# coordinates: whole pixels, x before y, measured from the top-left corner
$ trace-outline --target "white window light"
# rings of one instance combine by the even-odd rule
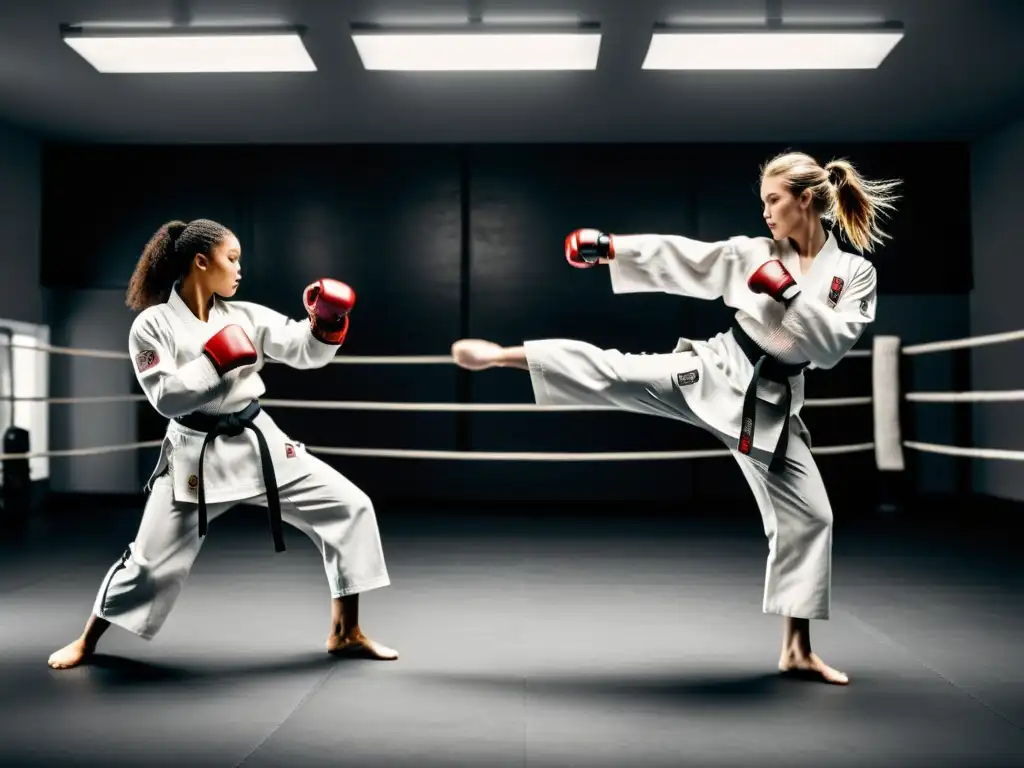
[[[871,27],[833,28],[735,28],[703,29],[699,27],[658,29],[653,34],[642,69],[650,70],[799,70],[876,69],[903,37],[902,25],[895,24]]]
[[[100,73],[164,73],[307,72],[316,71],[316,67],[302,41],[300,29],[235,29],[211,28],[147,29],[130,30],[110,28],[102,30],[67,29],[63,31],[64,41]]]
[[[353,28],[352,39],[366,70],[451,72],[458,71],[513,71],[596,70],[602,34],[596,26],[567,29],[512,29],[500,26],[493,28],[425,29],[387,30],[375,28]]]

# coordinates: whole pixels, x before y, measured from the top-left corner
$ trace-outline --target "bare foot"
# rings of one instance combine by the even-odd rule
[[[358,658],[380,660],[396,660],[399,656],[397,651],[367,638],[360,630],[344,636],[338,635],[331,635],[327,642],[327,652],[331,654],[347,658]]]
[[[779,666],[780,672],[788,676],[792,676],[804,679],[816,680],[838,685],[845,685],[849,683],[849,679],[846,674],[828,666],[814,652],[807,655],[791,654],[780,659]]]
[[[92,649],[88,647],[83,638],[79,638],[51,655],[48,660],[48,664],[51,668],[58,669],[69,669],[78,666],[87,660],[92,655]]]
[[[455,363],[465,369],[473,371],[483,370],[499,364],[503,350],[501,346],[495,343],[480,339],[462,339],[454,343],[451,348],[452,357]]]

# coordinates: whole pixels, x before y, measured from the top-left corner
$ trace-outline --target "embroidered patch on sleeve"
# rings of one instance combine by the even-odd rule
[[[142,350],[135,357],[137,371],[141,373],[155,366],[159,361],[159,356],[155,350]]]
[[[844,286],[845,282],[840,276],[833,276],[828,298],[830,304],[834,307],[838,302]]]

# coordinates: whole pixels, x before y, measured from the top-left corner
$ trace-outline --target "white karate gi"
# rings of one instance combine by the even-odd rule
[[[703,428],[720,438],[733,453],[758,502],[769,544],[763,612],[801,618],[824,619],[830,617],[832,509],[810,449],[810,437],[799,415],[804,399],[804,374],[791,376],[790,434],[783,472],[768,472],[768,464],[786,419],[782,405],[786,385],[760,379],[753,444],[750,454],[738,452],[744,396],[755,369],[730,330],[705,341],[681,338],[670,354],[626,354],[571,340],[526,341],[525,350],[537,404],[600,405],[675,419]],[[842,251],[831,233],[806,275],[801,273],[799,256],[789,243],[765,238],[735,237],[725,241],[708,243],[677,236],[637,235],[614,237],[615,257],[608,265],[614,293],[661,292],[710,300],[719,299],[736,310],[735,321],[762,350],[783,363],[809,362],[809,367],[827,369],[835,366],[857,341],[876,312],[876,271],[866,258]],[[771,258],[779,258],[801,288],[789,307],[749,288],[746,281],[757,268]]]
[[[206,434],[180,425],[174,418],[194,412],[216,415],[238,412],[266,391],[259,373],[268,358],[304,370],[327,365],[340,347],[321,342],[312,335],[308,320],[297,321],[257,304],[216,299],[206,323],[199,320],[182,301],[176,286],[167,302],[142,311],[131,326],[129,348],[136,375],[151,405],[169,421],[158,461],[147,487],[149,495],[136,538],[103,579],[95,603],[94,614],[149,640],[158,632],[181,592],[202,543],[198,533],[197,485],[200,449]],[[363,491],[284,433],[264,410],[253,420],[263,433],[271,452],[281,501],[282,519],[307,534],[321,552],[332,598],[389,585],[373,503]],[[203,473],[209,522],[240,502],[266,506],[267,498],[256,437],[250,429],[236,436],[218,436],[207,448]],[[258,352],[258,362],[220,376],[202,350],[207,340],[228,324],[237,324],[246,331]]]

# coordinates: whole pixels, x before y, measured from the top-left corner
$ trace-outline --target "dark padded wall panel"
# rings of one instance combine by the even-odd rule
[[[173,219],[212,218],[240,231],[246,221],[245,184],[246,161],[242,152],[203,147],[57,147],[48,147],[44,155],[42,281],[46,287],[79,288],[125,288],[146,242],[162,223]]]
[[[297,316],[302,314],[301,292],[314,277],[332,276],[350,283],[358,294],[344,351],[346,355],[406,355],[445,354],[460,328],[460,206],[459,167],[454,153],[438,150],[313,147],[282,153],[271,148],[252,153],[254,173],[250,186],[252,247],[258,257],[247,296]],[[334,364],[314,372],[295,371],[279,365],[267,368],[269,397],[323,400],[392,401],[450,401],[458,372],[450,365],[360,365]],[[272,412],[281,425],[308,445],[454,450],[456,419],[454,414],[334,410],[315,411],[277,408]],[[324,456],[360,484],[379,493],[433,484],[433,473],[421,461],[356,459]]]
[[[80,148],[51,150],[47,160],[47,220],[43,280],[51,286],[124,287],[148,237],[168,218],[214,217],[234,229],[243,246],[243,284],[237,300],[256,301],[292,317],[303,317],[302,289],[322,275],[343,280],[354,286],[358,297],[345,352],[352,355],[443,354],[460,331],[460,170],[452,152],[310,146],[290,149],[207,148]],[[392,401],[450,401],[457,372],[450,366],[334,365],[318,371],[296,371],[279,364],[264,368],[269,398]],[[452,414],[389,413],[275,408],[271,412],[284,428],[307,445],[454,448],[455,418]],[[379,492],[432,485],[432,472],[420,462],[387,462],[324,457],[369,490]],[[164,421],[147,406],[140,409],[141,439],[152,439],[161,433]],[[125,348],[126,338],[111,338],[111,348]]]
[[[577,339],[627,352],[667,352],[688,323],[688,305],[665,295],[612,296],[606,269],[576,270],[564,260],[564,236],[580,225],[631,232],[646,227],[693,229],[695,222],[695,187],[682,181],[694,175],[692,155],[682,153],[666,159],[660,151],[633,147],[531,148],[478,148],[472,155],[471,214],[470,334],[516,345],[524,340],[557,337]],[[542,413],[538,414],[486,414],[474,417],[473,447],[482,450],[553,451],[625,451],[680,450],[702,442],[703,436],[672,421],[627,414]],[[543,495],[557,494],[567,485],[585,487],[600,475],[598,495],[633,497],[652,491],[670,475],[675,492],[686,496],[691,490],[692,463],[674,463],[517,465],[499,471],[507,476],[510,469],[521,485]],[[533,396],[528,373],[501,369],[477,374],[471,383],[474,402],[530,402]]]
[[[727,328],[731,312],[719,303],[652,294],[614,296],[605,269],[574,270],[564,262],[563,237],[575,227],[592,226],[614,232],[663,232],[710,240],[765,233],[758,196],[758,169],[781,146],[737,145],[126,147],[50,146],[45,152],[42,276],[45,285],[70,290],[124,287],[146,239],[167,218],[215,217],[235,229],[243,243],[243,298],[299,318],[303,286],[322,275],[352,283],[359,296],[345,355],[444,355],[453,340],[467,334],[514,344],[530,338],[567,337],[631,352],[668,352],[680,336],[705,338]],[[637,451],[718,448],[713,437],[667,420],[619,413],[428,413],[340,411],[274,408],[275,419],[307,445],[497,451]],[[968,294],[971,284],[967,150],[957,144],[803,146],[821,160],[845,155],[870,177],[902,177],[904,198],[888,227],[895,239],[874,258],[880,277],[880,316],[886,329],[919,329],[919,318],[906,316],[909,296],[952,298]],[[731,459],[616,463],[462,462],[324,457],[372,493],[427,498],[673,499],[708,495],[747,499],[745,484]],[[274,365],[265,369],[270,398],[394,401],[532,402],[528,374],[500,369],[471,375],[446,365],[335,365],[309,373]],[[871,441],[871,408],[805,410],[816,445]],[[870,393],[870,360],[850,358],[834,370],[808,373],[809,397],[838,397]],[[822,459],[822,470],[834,493],[863,493],[863,474],[872,471],[872,455],[867,453]],[[139,412],[143,440],[160,434],[163,422],[145,406]],[[938,442],[961,442],[957,434],[929,435]],[[111,338],[110,347],[123,349],[126,339]],[[953,382],[934,381],[934,387],[952,389]],[[947,420],[948,430],[970,428]]]

